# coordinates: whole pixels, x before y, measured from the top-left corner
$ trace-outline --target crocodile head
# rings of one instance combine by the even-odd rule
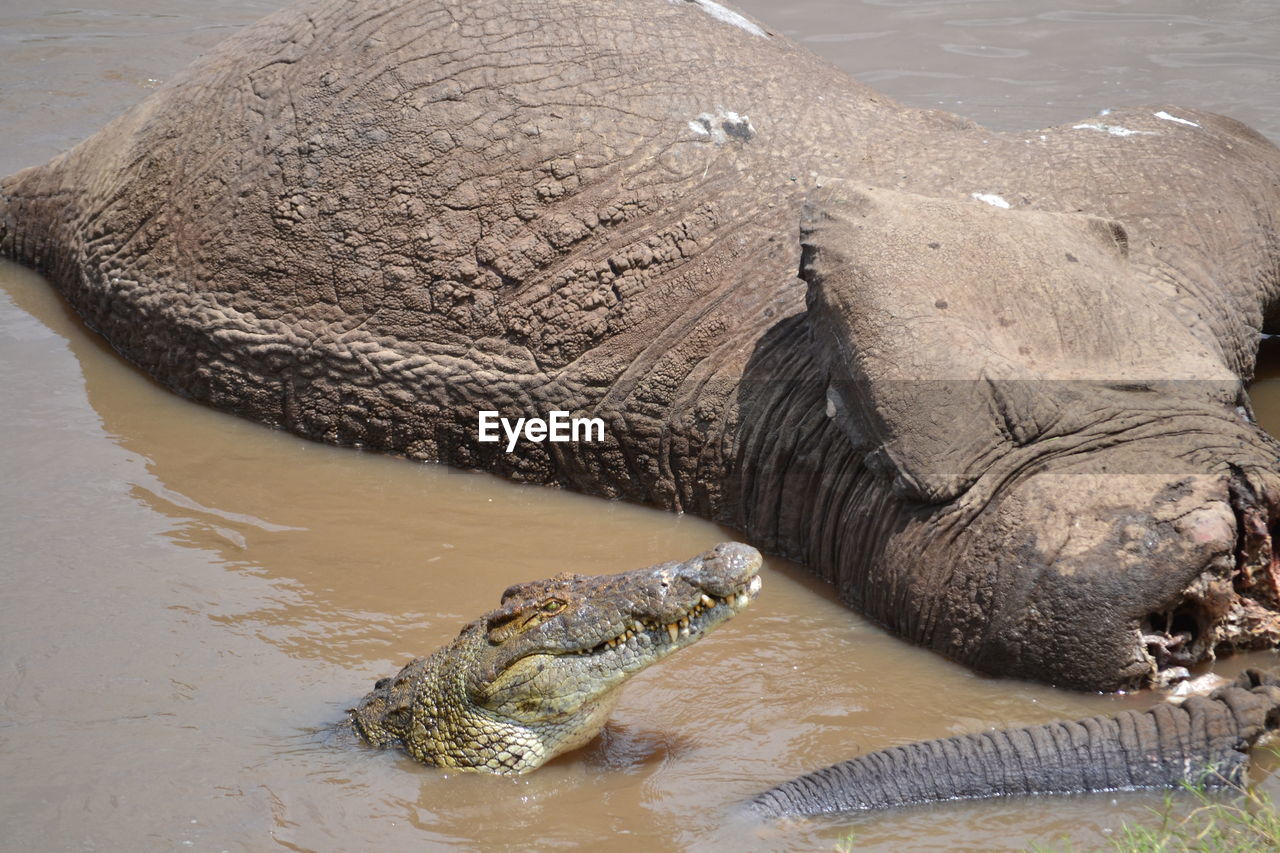
[[[558,754],[585,744],[599,732],[617,699],[620,685],[634,674],[693,642],[743,609],[759,592],[761,556],[753,547],[728,542],[692,559],[608,576],[562,574],[550,579],[515,585],[504,591],[500,607],[465,627],[454,641],[426,658],[413,660],[394,677],[380,680],[352,713],[353,725],[367,742],[380,746],[398,744],[426,764],[514,775],[532,770]]]

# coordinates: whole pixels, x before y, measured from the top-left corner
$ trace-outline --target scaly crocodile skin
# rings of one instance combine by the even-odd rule
[[[599,732],[618,697],[620,686],[631,676],[699,638],[743,609],[758,594],[760,554],[749,546],[727,542],[693,559],[604,577],[564,573],[550,579],[515,585],[504,592],[500,607],[466,626],[454,641],[427,657],[413,660],[394,677],[382,679],[351,713],[355,728],[366,741],[377,746],[400,745],[423,764],[515,775],[537,768],[556,755],[587,743]]]

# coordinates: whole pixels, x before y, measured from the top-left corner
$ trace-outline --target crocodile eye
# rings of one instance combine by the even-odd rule
[[[541,624],[566,607],[566,602],[560,599],[550,598],[537,605],[536,609],[524,611],[528,614],[522,624],[521,629],[528,629]]]

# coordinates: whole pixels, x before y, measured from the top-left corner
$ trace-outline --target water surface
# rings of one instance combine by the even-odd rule
[[[831,849],[850,834],[866,850],[1005,849],[1066,836],[1096,846],[1126,820],[1147,820],[1160,795],[1136,794],[939,805],[847,820],[758,828],[738,820],[737,804],[769,784],[865,750],[936,736],[1146,705],[1152,697],[1082,695],[985,678],[887,636],[834,602],[828,591],[782,561],[768,562],[764,594],[750,610],[696,647],[633,680],[601,739],[517,780],[439,773],[396,753],[363,749],[333,725],[374,680],[452,637],[463,623],[492,607],[507,584],[564,571],[612,572],[694,554],[731,534],[700,520],[305,442],[180,400],[134,372],[80,324],[37,276],[0,264],[0,668],[0,847],[15,850],[408,850],[448,846],[476,850],[576,847],[606,840],[611,850]],[[1226,111],[1280,139],[1280,24],[1273,4],[1257,2],[961,2],[804,0],[778,4],[752,0],[741,7],[902,101],[958,111],[998,128],[1034,127],[1073,120],[1125,103],[1178,103]],[[42,161],[93,132],[225,34],[279,5],[272,1],[8,0],[0,10],[0,174]],[[1280,378],[1258,383],[1258,412],[1280,427]],[[1224,673],[1269,656],[1222,661]]]

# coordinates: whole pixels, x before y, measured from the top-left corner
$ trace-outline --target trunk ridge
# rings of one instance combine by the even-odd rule
[[[1185,783],[1213,788],[1242,783],[1248,763],[1248,750],[1263,734],[1280,726],[1280,673],[1251,670],[1207,696],[1192,696],[1179,705],[1166,703],[1145,711],[1127,711],[1119,714],[919,742],[869,753],[795,779],[764,792],[751,801],[751,808],[766,817],[799,816],[867,810],[942,801],[1033,794],[1056,794],[1172,787]]]

